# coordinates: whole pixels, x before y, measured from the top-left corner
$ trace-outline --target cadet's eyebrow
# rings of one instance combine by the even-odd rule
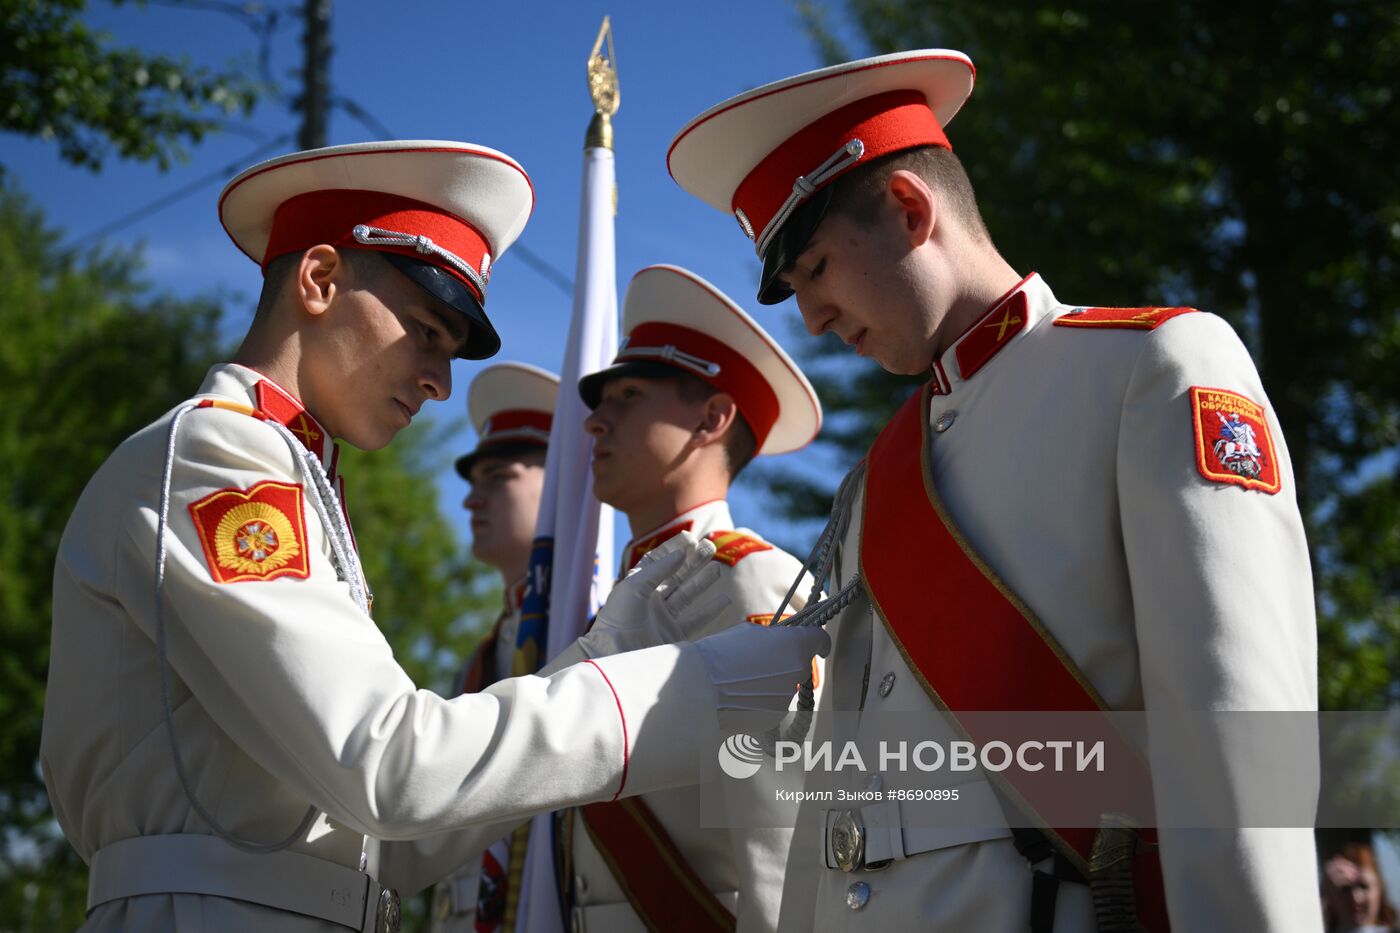
[[[800,271],[798,268],[798,261],[809,254],[809,252],[819,245],[819,237],[814,234],[800,253],[778,273],[778,278],[786,284],[791,285],[791,275],[795,272]]]
[[[465,343],[467,335],[460,321],[454,320],[457,316],[444,314],[436,305],[431,303],[427,305],[429,311],[441,324],[451,338],[458,345],[454,348],[459,351]]]

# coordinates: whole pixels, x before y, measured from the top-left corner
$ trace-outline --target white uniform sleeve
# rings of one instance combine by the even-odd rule
[[[739,879],[738,929],[775,930],[778,924],[784,880],[794,829],[782,827],[751,826],[747,829],[736,823],[729,831],[736,875]],[[757,616],[770,616],[778,608],[790,585],[801,570],[801,563],[783,551],[758,551],[743,558],[732,567],[726,567],[720,583],[731,600],[734,614],[725,620],[726,624]],[[751,813],[765,805],[771,806],[771,789],[765,784],[725,781],[723,790],[727,803],[739,813]],[[785,613],[793,613],[804,607],[812,580],[804,575],[802,584]]]
[[[1174,710],[1316,710],[1316,631],[1309,559],[1283,435],[1244,347],[1222,319],[1198,312],[1173,319],[1146,337],[1126,391],[1119,430],[1117,476],[1121,524],[1131,583],[1145,705],[1150,713]],[[1160,834],[1165,885],[1173,928],[1253,931],[1321,929],[1312,831],[1308,829],[1184,830],[1163,829]],[[1197,467],[1191,386],[1225,389],[1265,406],[1283,487],[1275,494],[1205,479]],[[1206,748],[1204,759],[1154,754],[1151,771],[1157,789],[1196,786],[1208,775],[1222,782],[1211,792],[1247,800],[1252,778],[1226,747]],[[1299,761],[1300,770],[1317,764]]]
[[[492,821],[482,845],[501,833],[503,823],[559,807],[696,781],[697,757],[676,740],[713,714],[705,665],[690,646],[667,646],[575,666],[550,678],[525,677],[502,681],[482,693],[448,700],[416,687],[398,665],[378,628],[354,603],[333,569],[315,511],[305,503],[309,577],[218,583],[212,575],[188,506],[219,489],[245,490],[261,481],[302,482],[283,439],[269,427],[241,414],[206,409],[187,416],[178,441],[173,476],[164,589],[173,699],[177,705],[192,694],[224,732],[255,761],[342,825],[381,839],[406,839]],[[148,501],[133,502],[120,532],[125,567],[122,599],[143,627],[153,627],[151,577],[156,533],[158,474],[145,485],[154,491]]]

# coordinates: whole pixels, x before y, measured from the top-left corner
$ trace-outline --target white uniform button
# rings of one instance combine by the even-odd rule
[[[956,411],[946,411],[939,416],[933,425],[935,432],[940,433],[946,432],[953,424],[956,418]]]
[[[866,906],[870,898],[871,892],[870,886],[864,882],[855,882],[849,886],[846,895],[846,903],[851,910],[859,910]]]
[[[892,671],[885,674],[881,680],[878,689],[879,694],[882,698],[888,696],[891,692],[895,682],[896,676]]]
[[[574,876],[574,886],[576,895],[582,896],[586,894],[588,890],[588,879],[584,876],[580,874]]]

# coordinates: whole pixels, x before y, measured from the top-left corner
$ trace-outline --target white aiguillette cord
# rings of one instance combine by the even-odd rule
[[[154,620],[159,661],[160,685],[163,719],[178,778],[191,807],[210,827],[216,835],[237,848],[254,853],[271,853],[285,849],[306,835],[316,818],[317,808],[311,805],[296,828],[286,838],[274,843],[259,843],[242,840],[226,829],[198,800],[187,774],[176,736],[170,697],[164,603],[164,583],[167,552],[166,536],[169,520],[169,503],[177,432],[184,415],[202,405],[195,401],[178,408],[172,417],[163,469],[157,529]],[[328,536],[338,577],[347,583],[355,603],[368,615],[368,590],[339,501],[319,461],[285,426],[273,421],[263,421],[279,432],[290,448],[302,474],[316,494],[310,498]]]
[[[792,626],[825,625],[863,594],[863,584],[859,573],[854,574],[839,591],[828,599],[822,600],[821,595],[830,576],[834,559],[836,539],[845,525],[865,471],[863,460],[846,475],[836,493],[830,517],[802,568],[772,618],[772,625]],[[792,741],[801,741],[809,731],[815,703],[813,679],[809,676],[800,686],[798,693],[798,707],[786,728],[781,726],[769,732],[765,746],[768,753],[773,755],[779,737]],[[785,619],[781,616],[796,593],[804,576],[812,573],[813,583],[805,608]]]

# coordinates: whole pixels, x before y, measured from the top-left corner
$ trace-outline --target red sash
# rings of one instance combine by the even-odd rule
[[[948,712],[1001,711],[1090,712],[1109,708],[1041,623],[959,534],[935,489],[928,461],[929,386],[902,407],[876,440],[869,453],[860,552],[861,571],[874,608],[909,667],[934,703]],[[1004,796],[1039,826],[1059,852],[1086,877],[1096,828],[1052,827],[1038,816],[1036,779],[1017,769],[988,773]],[[1134,884],[1139,921],[1152,933],[1169,931],[1160,863],[1154,844],[1134,861]],[[1109,740],[1107,755],[1122,781],[1124,767],[1140,769],[1129,786],[1150,787],[1150,774],[1142,757],[1117,738]],[[1156,832],[1143,830],[1142,839],[1155,844]],[[968,734],[970,741],[1003,737]]]
[[[711,933],[735,930],[736,918],[719,901],[699,877],[649,807],[638,797],[613,802],[597,803],[578,808],[578,813],[589,835],[639,917],[649,930],[685,933]]]

